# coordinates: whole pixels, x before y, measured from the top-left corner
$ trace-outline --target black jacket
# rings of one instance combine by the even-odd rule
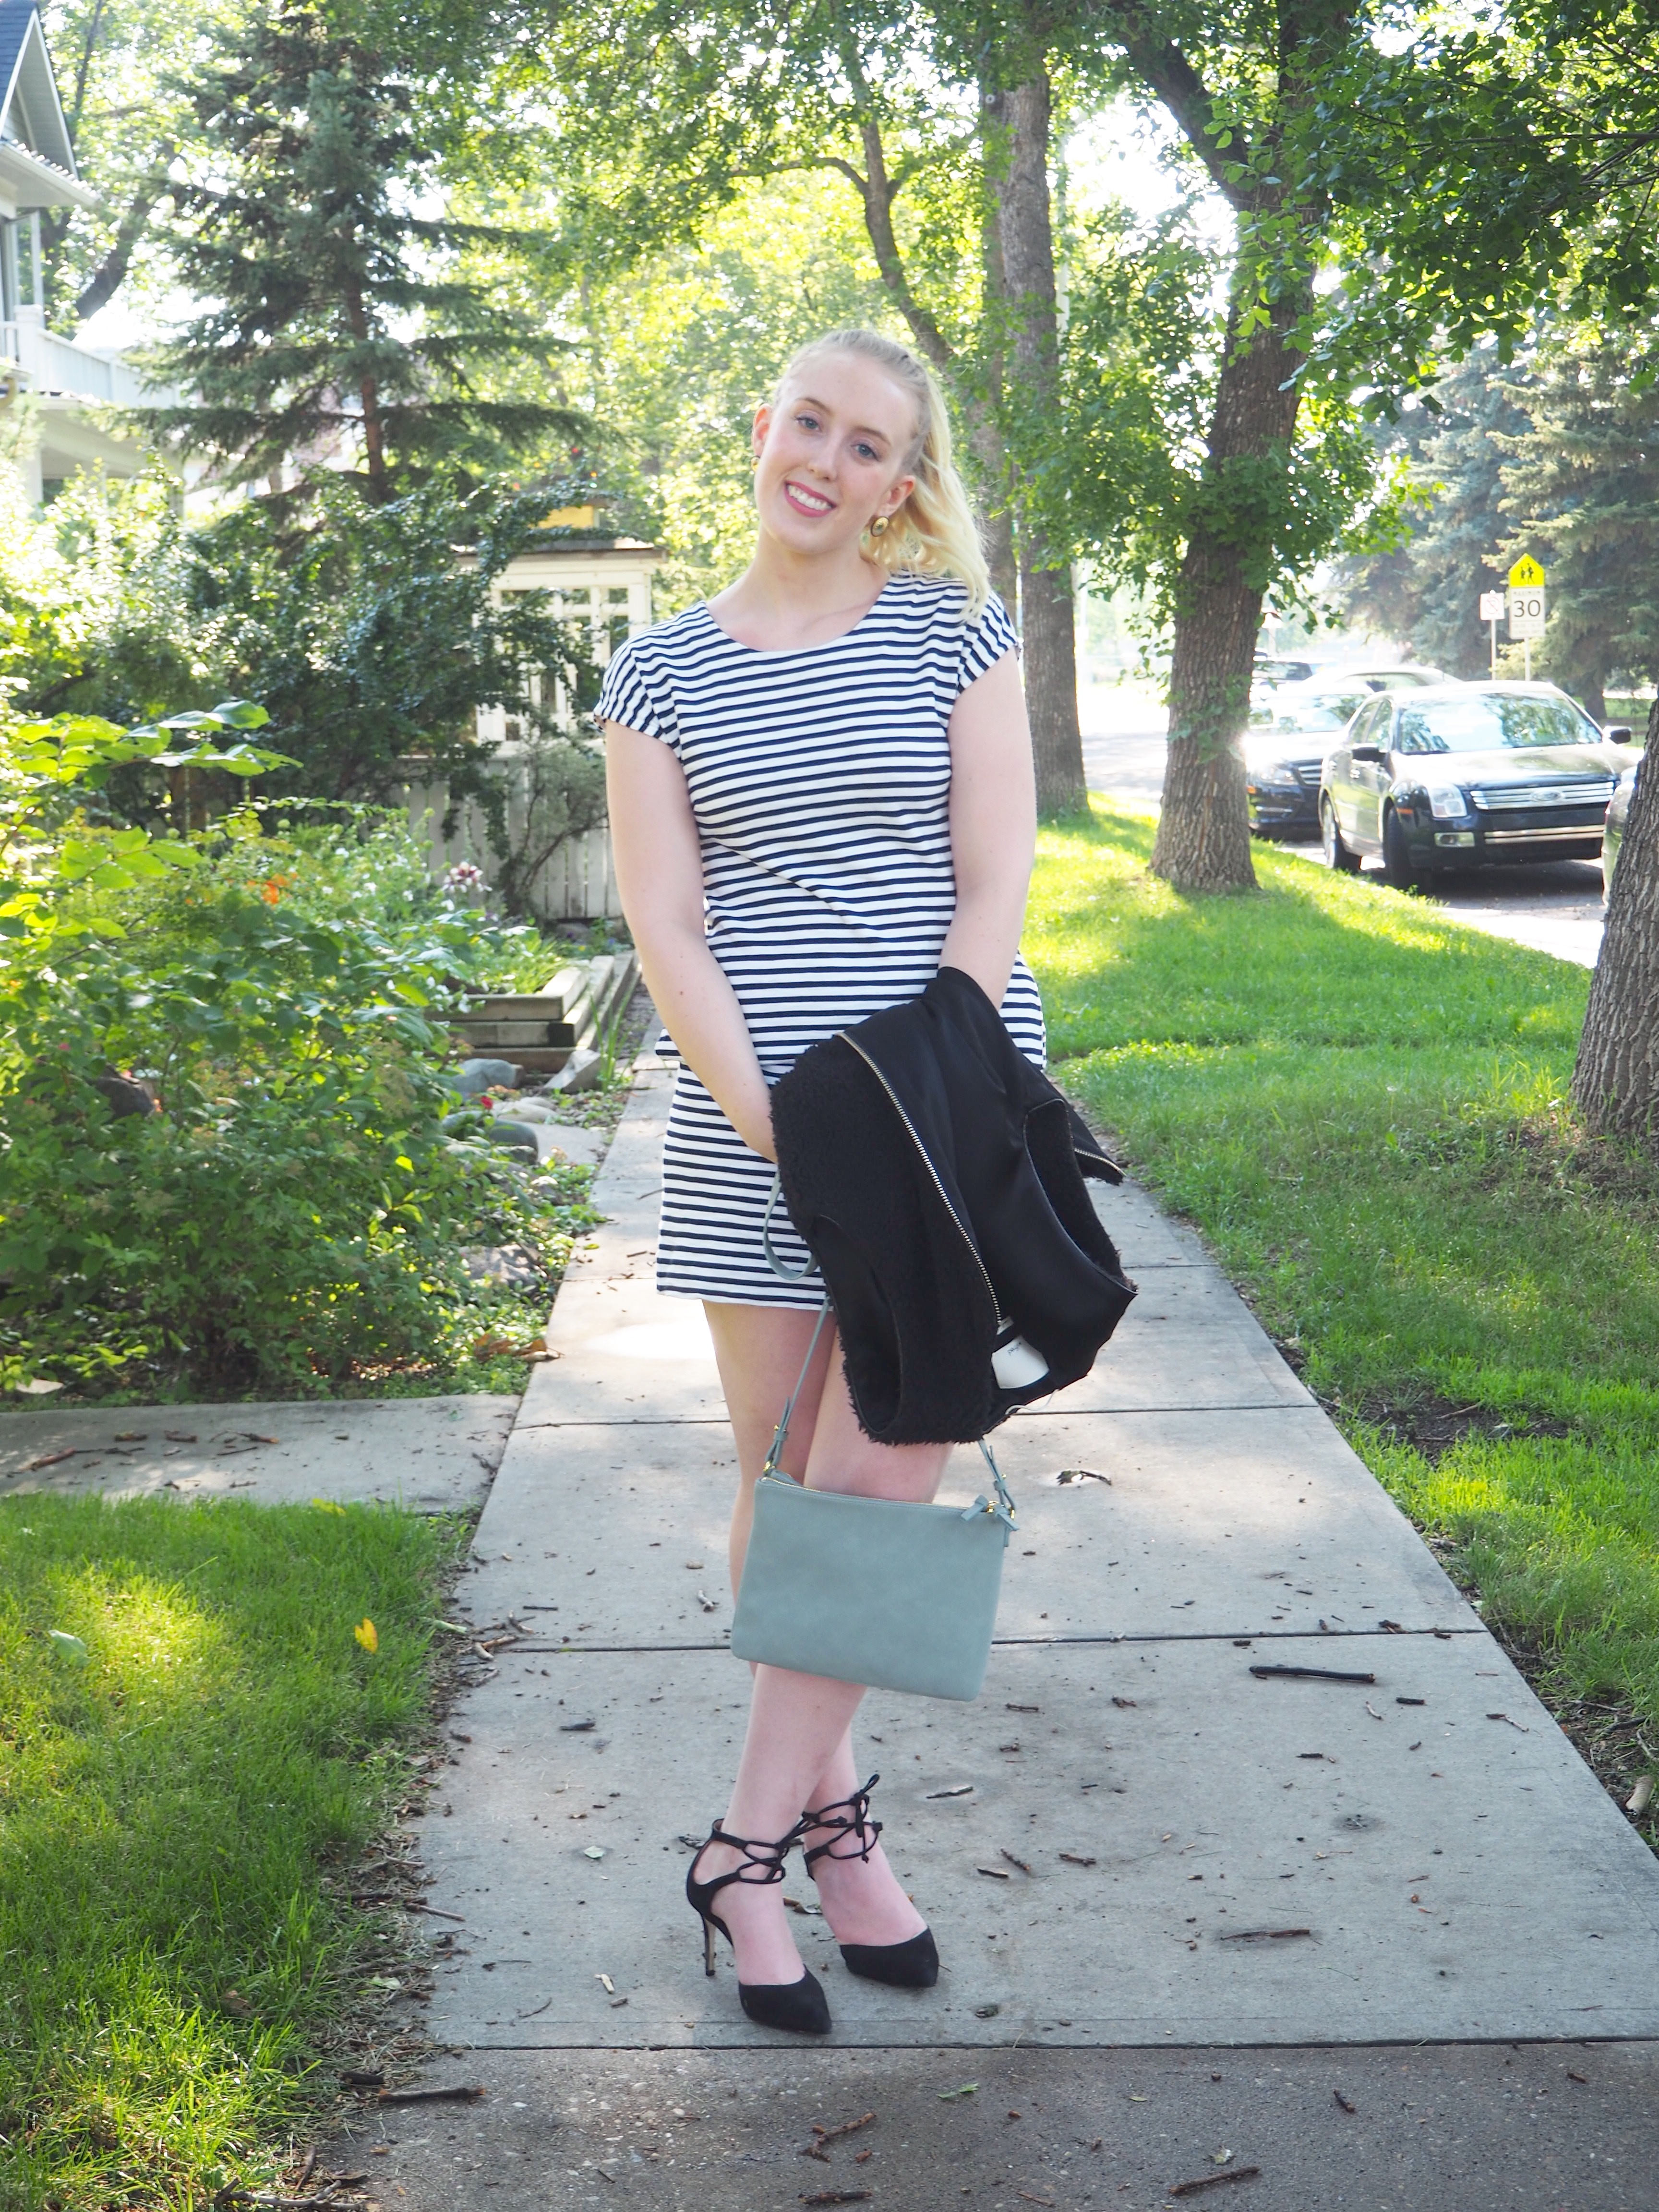
[[[1085,1175],[1116,1183],[1122,1177],[1061,1094],[1018,1049],[994,1005],[966,972],[943,967],[920,998],[884,1012],[807,1050],[771,1091],[781,1190],[792,1218],[818,1263],[841,1332],[849,1387],[861,1427],[881,1443],[974,1442],[1024,1404],[1081,1378],[1136,1294],[1087,1194]],[[1023,1338],[1047,1364],[1048,1372],[1022,1387],[1005,1388],[993,1373],[993,1353],[1011,1337]]]

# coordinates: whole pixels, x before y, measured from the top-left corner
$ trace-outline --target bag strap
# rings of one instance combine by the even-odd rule
[[[782,1408],[761,1475],[792,1481],[779,1465],[793,1415],[832,1308],[826,1291],[796,1382]],[[981,1437],[978,1446],[992,1474],[996,1502],[994,1505],[983,1493],[960,1516],[967,1521],[986,1513],[1002,1521],[1009,1531],[1016,1529],[1015,1505],[986,1438]],[[770,1237],[772,1217],[781,1195],[781,1178],[775,1176],[763,1222],[763,1248],[769,1264],[781,1280],[794,1282],[806,1279],[818,1271],[816,1260],[799,1270],[785,1269],[773,1251]]]

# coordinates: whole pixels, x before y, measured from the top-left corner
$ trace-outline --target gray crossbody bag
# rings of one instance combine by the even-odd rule
[[[979,1444],[993,1477],[994,1500],[981,1495],[970,1508],[908,1503],[805,1488],[779,1466],[793,1413],[830,1310],[826,1296],[798,1382],[784,1407],[755,1494],[754,1516],[729,1648],[743,1659],[873,1687],[962,1700],[976,1698],[982,1684],[994,1632],[1005,1552],[1014,1525],[1014,1504],[985,1440]],[[769,1205],[766,1251],[775,1270],[787,1279],[803,1280],[816,1266],[792,1273],[780,1267],[770,1249]]]

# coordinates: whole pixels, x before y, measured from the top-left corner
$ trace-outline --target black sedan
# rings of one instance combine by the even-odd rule
[[[1319,827],[1318,804],[1322,760],[1329,749],[1339,741],[1356,711],[1375,695],[1372,686],[1362,682],[1337,690],[1303,684],[1291,686],[1270,707],[1255,710],[1244,736],[1247,801],[1251,830],[1263,838],[1317,835]]]
[[[1332,866],[1352,872],[1365,856],[1381,856],[1389,881],[1402,888],[1440,873],[1495,864],[1599,857],[1605,814],[1618,777],[1635,757],[1553,685],[1492,683],[1451,684],[1376,698],[1361,708],[1324,763],[1318,800],[1322,840]]]
[[[1401,665],[1379,665],[1324,670],[1307,679],[1253,690],[1250,720],[1244,738],[1247,798],[1250,830],[1261,838],[1314,836],[1319,833],[1318,799],[1322,761],[1359,708],[1375,695],[1451,682],[1437,671]]]

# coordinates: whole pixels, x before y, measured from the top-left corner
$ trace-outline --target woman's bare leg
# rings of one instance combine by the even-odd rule
[[[729,1542],[732,1589],[736,1596],[752,1519],[754,1485],[763,1468],[782,1407],[797,1382],[817,1317],[814,1312],[705,1302],[705,1310],[737,1448],[740,1486],[733,1508]],[[826,1324],[793,1417],[783,1460],[785,1470],[799,1477],[806,1467],[824,1377],[836,1342],[833,1324]]]
[[[749,1726],[738,1781],[723,1824],[734,1834],[772,1842],[789,1832],[804,1808],[849,1795],[856,1781],[848,1724],[864,1692],[860,1686],[757,1666]],[[752,1491],[784,1401],[794,1387],[816,1316],[810,1313],[711,1304],[706,1308],[737,1441],[741,1484],[732,1532],[734,1588],[740,1575],[752,1508]],[[822,1342],[793,1421],[783,1466],[815,1486],[924,1501],[933,1496],[949,1452],[947,1446],[887,1447],[874,1443],[859,1430],[838,1363]],[[924,1924],[896,1883],[878,1847],[870,1859],[817,1867],[827,1918],[840,1941],[878,1943],[904,1941]],[[717,1909],[732,1932],[740,1980],[754,1984],[798,1981],[803,1970],[777,1887],[744,1883],[723,1891]],[[737,1855],[716,1848],[706,1853],[699,1870],[707,1880],[738,1864]]]
[[[809,1486],[929,1502],[935,1493],[951,1452],[949,1445],[890,1447],[875,1444],[860,1431],[839,1358],[824,1382],[805,1478]],[[903,1942],[921,1931],[927,1922],[901,1887],[878,1842],[866,1860],[856,1856],[854,1838],[837,1842],[836,1852],[818,1859],[813,1871],[827,1919],[838,1942],[879,1946]],[[849,1796],[867,1777],[858,1769],[849,1729],[803,1802],[803,1809],[818,1809]],[[803,1840],[806,1849],[830,1840],[822,1832],[810,1831]]]

